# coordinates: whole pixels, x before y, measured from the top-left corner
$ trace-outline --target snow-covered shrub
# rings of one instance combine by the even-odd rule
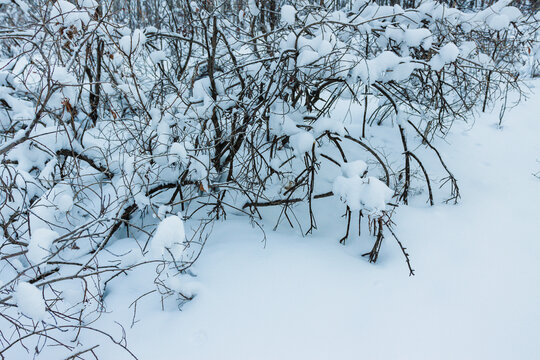
[[[18,1],[0,4],[0,19],[10,26],[0,31],[0,224],[3,232],[0,256],[1,355],[20,345],[39,352],[54,339],[69,353],[80,351],[74,345],[81,331],[98,331],[91,326],[107,307],[107,294],[118,280],[139,268],[154,274],[155,290],[140,296],[158,296],[162,302],[179,304],[194,297],[188,269],[200,254],[214,222],[239,213],[254,221],[272,215],[264,209],[280,207],[277,223],[309,222],[307,233],[317,229],[317,202],[336,207],[347,215],[346,241],[353,211],[367,224],[376,241],[366,255],[374,263],[386,232],[394,236],[391,217],[395,208],[425,186],[429,203],[436,202],[431,172],[445,172],[440,185],[450,184],[450,201],[460,198],[457,181],[436,148],[436,139],[448,133],[454,121],[467,119],[487,109],[510,91],[520,91],[521,78],[530,73],[531,56],[527,49],[536,48],[536,17],[523,14],[504,0],[478,12],[464,12],[436,2],[422,1],[417,7],[383,6],[361,0],[346,4],[299,1],[278,7],[276,2],[248,1],[239,9],[210,2],[145,2],[91,1]],[[425,168],[422,157],[436,156],[442,169]],[[304,207],[306,219],[290,215]]]

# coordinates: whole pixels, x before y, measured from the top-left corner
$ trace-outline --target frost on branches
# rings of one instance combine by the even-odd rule
[[[77,344],[80,332],[102,333],[92,325],[107,308],[107,294],[119,280],[140,269],[155,274],[154,291],[144,294],[163,304],[178,306],[197,295],[189,268],[201,253],[213,223],[235,213],[255,222],[268,217],[279,225],[305,221],[308,233],[317,229],[317,208],[331,205],[347,216],[347,229],[337,229],[336,238],[344,243],[349,237],[349,226],[354,213],[369,226],[374,246],[365,255],[374,263],[386,233],[393,235],[391,217],[396,208],[418,193],[430,203],[459,200],[459,184],[437,149],[437,140],[449,132],[454,121],[466,121],[523,86],[521,79],[535,74],[540,56],[537,14],[523,13],[506,0],[476,11],[462,11],[434,1],[421,1],[416,7],[382,6],[366,1],[298,1],[278,6],[276,2],[244,1],[239,6],[226,2],[162,2],[127,5],[119,1],[26,1],[0,2],[0,223],[3,231],[0,252],[0,330],[1,355],[8,356],[17,347],[42,352],[53,342],[68,355],[82,351]],[[421,160],[435,155],[441,168],[426,168]],[[409,269],[413,273],[407,252],[397,237]],[[112,339],[130,354],[125,341]],[[268,209],[281,208],[276,219]],[[92,349],[77,355],[93,357]]]

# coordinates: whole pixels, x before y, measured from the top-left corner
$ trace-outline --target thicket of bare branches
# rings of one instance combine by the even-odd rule
[[[396,239],[413,274],[406,249],[393,233],[391,216],[398,204],[408,204],[414,182],[423,189],[428,203],[438,202],[434,188],[441,186],[449,193],[445,201],[456,202],[460,196],[458,183],[435,144],[447,134],[455,121],[464,121],[502,101],[501,117],[506,109],[509,92],[521,93],[523,82],[538,65],[537,18],[532,12],[521,12],[507,1],[477,4],[484,10],[465,12],[434,2],[375,4],[367,2],[296,1],[293,8],[276,1],[221,2],[157,1],[17,1],[0,5],[0,225],[3,231],[0,252],[0,356],[5,357],[23,347],[32,355],[51,345],[64,348],[75,358],[91,358],[96,349],[78,344],[81,332],[95,332],[126,348],[126,341],[113,338],[92,325],[105,309],[107,289],[138,266],[155,272],[155,292],[180,304],[194,296],[170,279],[183,276],[200,254],[214,221],[226,219],[229,214],[241,214],[256,222],[268,207],[280,207],[277,223],[296,224],[295,206],[306,207],[308,234],[317,228],[316,203],[338,198],[348,224],[335,239],[346,242],[353,213],[373,234],[373,247],[365,255],[374,263],[386,234]],[[133,242],[132,251],[121,255],[109,249],[120,238]],[[333,117],[337,107],[354,107],[349,123]],[[439,170],[425,167],[421,155],[430,153],[440,161]],[[375,147],[379,138],[395,139],[399,147]],[[431,172],[444,170],[445,178],[435,184]]]

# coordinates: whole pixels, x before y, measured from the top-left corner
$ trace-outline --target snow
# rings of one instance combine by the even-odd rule
[[[358,176],[362,176],[367,170],[367,164],[362,160],[357,160],[352,162],[344,163],[341,166],[342,173],[345,177],[352,178]]]
[[[205,179],[208,175],[209,164],[210,160],[208,155],[201,154],[193,157],[189,167],[192,172],[191,178],[195,180],[201,180]]]
[[[34,230],[29,243],[27,257],[32,264],[38,264],[42,262],[47,259],[50,255],[50,251],[53,241],[59,237],[58,233],[52,230],[44,228],[40,228],[35,230]]]
[[[31,318],[35,321],[39,321],[43,320],[46,314],[46,308],[45,303],[40,290],[35,286],[27,282],[20,282],[17,286],[15,291],[14,296],[17,306],[22,313],[27,316]]]
[[[146,36],[141,29],[134,30],[132,35],[125,35],[119,40],[119,44],[120,48],[124,53],[128,55],[132,54],[137,53],[146,42]]]
[[[417,47],[421,46],[427,50],[431,47],[433,41],[432,34],[430,30],[425,28],[413,29],[409,29],[403,30],[399,28],[393,27],[387,27],[385,31],[385,35],[390,39],[395,40],[398,44],[403,43],[410,47]]]
[[[505,15],[497,15],[497,14],[488,18],[487,23],[491,29],[496,30],[502,30],[508,27],[510,23],[510,22],[509,18]]]
[[[446,63],[450,63],[456,60],[459,55],[459,48],[453,43],[449,43],[445,45],[439,50],[439,55],[444,62]]]
[[[296,10],[293,6],[289,5],[283,5],[281,9],[281,21],[286,24],[291,25],[293,25],[295,22]]]
[[[168,217],[167,217],[160,222],[152,239],[151,242],[152,255],[158,259],[162,257],[168,258],[171,255],[176,262],[181,258],[186,246],[185,241],[186,237],[184,228],[184,224],[182,220],[179,216],[173,215]]]
[[[260,12],[260,11],[257,6],[255,0],[249,0],[248,7],[249,11],[252,16],[258,16]]]
[[[59,210],[63,212],[68,212],[72,208],[74,204],[72,196],[70,196],[66,194],[61,194],[58,198],[56,203],[58,207]]]
[[[328,55],[332,52],[333,48],[333,46],[329,41],[321,39],[318,45],[317,49],[319,56],[323,57]]]
[[[73,85],[77,83],[75,77],[64,67],[60,66],[56,66],[52,75],[52,79],[62,84],[71,85]]]
[[[408,79],[411,75],[414,70],[422,67],[422,65],[417,63],[408,62],[404,62],[395,66],[392,70],[390,77],[393,80],[398,81],[402,81]]]
[[[394,218],[396,234],[410,253],[416,276],[409,277],[399,249],[391,237],[385,237],[377,264],[370,264],[360,255],[370,250],[373,243],[368,237],[350,237],[346,246],[339,245],[335,229],[345,229],[345,219],[335,220],[336,207],[320,208],[325,212],[317,217],[319,231],[306,238],[283,226],[272,232],[273,223],[267,224],[265,242],[261,232],[235,216],[215,226],[216,237],[207,243],[201,257],[192,269],[199,284],[195,298],[178,310],[163,311],[154,297],[138,304],[136,325],[130,328],[133,312],[124,298],[141,294],[144,274],[126,277],[105,302],[115,315],[105,314],[99,322],[119,336],[117,321],[125,325],[129,345],[139,358],[173,358],[179,355],[191,359],[356,359],[360,357],[370,359],[535,359],[540,351],[537,335],[540,331],[540,269],[538,265],[540,250],[538,217],[540,213],[540,182],[531,174],[538,169],[540,124],[534,116],[540,96],[537,92],[528,102],[511,111],[500,129],[497,114],[483,116],[473,126],[455,123],[454,132],[437,145],[459,181],[462,197],[458,205],[439,204],[433,207],[426,206],[423,193],[407,206],[400,206]],[[122,358],[123,354],[113,344],[105,343],[100,346],[104,359]],[[434,166],[438,160],[425,158],[425,166]],[[151,281],[153,274],[145,274]]]
[[[301,131],[295,134],[290,137],[290,142],[292,147],[295,151],[299,155],[303,154],[307,152],[311,152],[315,139],[312,134],[306,131]]]
[[[334,132],[338,134],[343,136],[345,134],[345,130],[344,126],[342,122],[336,119],[329,117],[320,117],[314,125],[314,130],[315,134],[319,135],[327,131]]]
[[[178,161],[181,163],[187,162],[188,158],[187,152],[185,148],[184,144],[176,142],[175,142],[171,144],[170,148],[169,153],[171,156],[169,158],[169,163],[172,163]]]
[[[93,9],[97,8],[99,5],[95,0],[79,0],[79,3],[80,7],[86,8]]]
[[[429,63],[433,70],[438,71],[444,67],[445,65],[450,63],[456,60],[460,53],[460,49],[453,43],[448,43],[441,47],[436,55],[432,57]]]
[[[360,8],[361,8],[366,5],[369,1],[367,0],[355,0],[353,4],[352,11],[354,12],[358,12]]]
[[[332,192],[339,197],[352,211],[361,210],[369,215],[380,216],[386,209],[386,205],[392,198],[394,192],[378,179],[373,177],[361,178],[357,175],[350,177],[339,176],[334,180]]]
[[[297,65],[298,67],[302,67],[313,64],[314,63],[320,58],[320,56],[318,52],[312,50],[302,49],[298,57],[297,61]]]
[[[15,358],[68,358],[84,347],[95,350],[102,358],[126,358],[99,337],[108,334],[129,346],[141,358],[235,359],[294,358],[444,359],[533,358],[540,349],[533,336],[540,331],[538,245],[540,124],[533,118],[540,96],[512,111],[500,126],[497,111],[475,118],[482,104],[469,109],[490,75],[492,100],[502,98],[509,81],[526,81],[536,66],[538,31],[519,12],[503,0],[479,12],[464,12],[433,1],[420,1],[418,11],[363,0],[340,5],[335,1],[281,3],[269,14],[258,0],[248,0],[239,18],[224,16],[226,9],[192,2],[192,26],[175,26],[161,19],[130,19],[127,13],[96,13],[97,0],[57,0],[31,19],[11,4],[5,8],[22,20],[13,34],[18,43],[0,59],[0,127],[4,130],[0,214],[4,222],[0,272],[4,327]],[[445,204],[454,183],[447,182],[450,169],[457,177],[462,197],[458,205]],[[377,264],[371,264],[375,238],[382,247]],[[93,84],[102,84],[101,100],[95,103]],[[441,153],[432,150],[416,133],[426,135]],[[409,277],[406,251],[418,276]],[[98,332],[77,328],[77,324],[91,324]],[[487,111],[503,104],[488,102]],[[505,104],[514,105],[513,93]]]
[[[74,195],[72,189],[68,185],[62,184],[57,184],[52,190],[48,196],[48,198],[56,207],[59,211],[64,212],[69,212],[72,208],[74,204]]]
[[[387,72],[391,72],[405,61],[409,59],[403,58],[390,51],[384,51],[372,59],[361,61],[352,71],[352,79],[359,77],[363,83],[368,84],[382,80]]]
[[[150,58],[153,63],[156,64],[167,59],[166,57],[166,53],[164,51],[158,50],[159,51],[154,51],[150,53]]]
[[[412,29],[406,30],[404,36],[404,40],[407,45],[411,47],[416,47],[421,46],[426,50],[430,48],[432,44],[432,36],[431,32],[427,29]]]
[[[369,215],[381,215],[386,209],[386,205],[391,199],[394,193],[391,189],[378,179],[374,177],[364,177],[368,167],[362,159],[350,162],[341,164],[341,168],[343,176],[338,176],[334,179],[332,191],[352,210],[363,210]]]
[[[181,293],[186,296],[190,297],[195,295],[204,289],[201,283],[195,280],[189,279],[189,275],[188,277],[173,276],[173,277],[168,278],[166,282],[168,287],[177,292]]]
[[[73,26],[79,29],[90,21],[90,16],[88,12],[83,10],[78,10],[75,5],[67,1],[63,0],[57,0],[53,5],[50,13],[50,17],[53,21],[54,27],[55,29],[59,29],[62,27],[60,25],[67,27]]]
[[[459,50],[461,55],[466,58],[470,56],[476,48],[476,44],[474,42],[470,41],[466,41],[461,44]]]
[[[507,6],[500,11],[500,14],[505,16],[510,20],[508,21],[514,22],[520,19],[523,15],[519,9],[513,6]]]
[[[284,115],[285,116],[280,116],[273,114],[270,118],[270,127],[273,133],[279,135],[294,135],[300,131],[293,120],[289,117]]]

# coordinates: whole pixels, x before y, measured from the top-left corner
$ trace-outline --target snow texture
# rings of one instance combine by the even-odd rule
[[[165,257],[167,258],[172,256],[174,260],[178,260],[181,258],[186,246],[185,241],[186,237],[184,228],[184,224],[182,220],[179,216],[173,215],[167,217],[160,222],[151,241],[151,245],[152,255],[158,258]]]
[[[159,50],[150,53],[150,57],[151,61],[155,64],[157,64],[162,61],[166,60],[166,53],[163,51]]]
[[[27,282],[20,282],[17,286],[14,295],[15,300],[18,307],[21,312],[25,315],[31,318],[35,321],[39,321],[43,320],[46,314],[46,308],[45,303],[40,290],[35,286]]]
[[[352,162],[344,163],[341,165],[341,169],[344,176],[348,178],[358,177],[362,177],[367,170],[367,164],[362,160],[357,160]]]
[[[58,233],[49,229],[43,228],[38,229],[34,230],[29,243],[27,256],[30,262],[34,264],[38,264],[44,261],[50,255],[50,251],[53,241],[59,237]]]
[[[438,71],[444,67],[445,65],[450,63],[454,61],[458,58],[460,51],[458,47],[453,43],[448,43],[439,49],[438,53],[429,61],[429,63],[433,70]]]
[[[333,191],[352,211],[361,210],[372,216],[381,215],[386,209],[386,205],[392,197],[394,192],[378,179],[373,177],[361,178],[352,172],[354,175],[350,177],[340,176],[336,177],[333,184]]]
[[[335,206],[326,206],[316,220],[321,232],[306,238],[288,229],[271,230],[275,224],[267,222],[266,241],[261,243],[262,233],[240,220],[231,219],[216,225],[215,231],[221,235],[207,244],[203,255],[194,268],[199,284],[196,298],[179,311],[164,311],[151,300],[138,305],[136,326],[130,327],[133,314],[125,293],[141,294],[143,279],[153,280],[154,274],[137,273],[125,278],[107,301],[112,313],[104,314],[99,323],[116,332],[119,320],[126,329],[129,343],[139,358],[176,358],[179,354],[193,360],[307,359],[322,360],[335,359],[358,360],[360,348],[363,358],[387,360],[400,359],[492,359],[536,359],[540,351],[537,335],[540,331],[540,282],[538,224],[540,190],[538,179],[531,175],[537,164],[540,144],[537,140],[540,124],[534,115],[540,101],[538,92],[528,102],[509,112],[502,129],[496,127],[498,114],[482,116],[472,129],[468,124],[459,124],[439,147],[457,177],[464,195],[460,205],[426,206],[424,199],[414,198],[409,206],[401,206],[395,218],[397,236],[405,243],[417,275],[409,278],[399,249],[390,237],[384,239],[380,258],[375,266],[361,257],[374,243],[367,237],[349,239],[345,247],[337,243],[335,229],[346,227],[346,219],[335,220]],[[104,360],[123,358],[124,354],[114,344],[104,343]],[[188,278],[170,282],[175,289],[183,290],[182,282],[194,281]],[[437,159],[425,159],[425,166],[437,165]]]
[[[290,139],[291,145],[295,152],[300,155],[307,152],[311,152],[315,140],[312,134],[306,131],[301,131],[296,134],[291,136]]]
[[[119,46],[124,53],[129,55],[130,54],[137,53],[146,42],[146,37],[143,31],[139,29],[135,29],[132,35],[127,35],[122,37],[119,42]]]
[[[295,22],[296,10],[293,6],[289,5],[283,5],[281,9],[281,21],[286,24],[291,25],[293,25]]]

